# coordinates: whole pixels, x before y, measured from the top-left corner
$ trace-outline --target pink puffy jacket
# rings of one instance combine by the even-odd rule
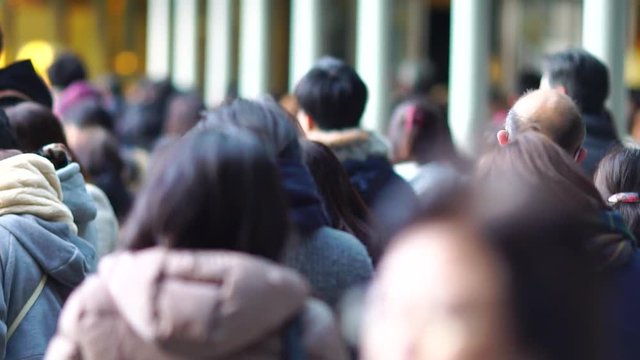
[[[45,359],[135,359],[139,360],[188,359],[281,359],[284,347],[283,332],[290,320],[300,314],[302,321],[301,343],[306,352],[307,359],[347,359],[346,353],[335,328],[331,312],[323,303],[308,299],[309,286],[301,277],[291,270],[258,258],[239,253],[215,251],[180,251],[156,248],[132,253],[121,253],[106,257],[100,264],[98,273],[85,281],[72,295],[63,309],[56,334],[49,346]]]

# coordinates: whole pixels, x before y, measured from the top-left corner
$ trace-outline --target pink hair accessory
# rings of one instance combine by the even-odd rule
[[[610,205],[614,205],[620,203],[640,203],[640,196],[638,193],[634,192],[620,192],[622,193],[617,193],[610,196],[607,200]]]

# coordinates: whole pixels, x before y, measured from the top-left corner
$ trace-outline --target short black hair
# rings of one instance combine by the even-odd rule
[[[324,57],[318,61],[314,67],[299,81],[295,89],[294,93],[301,107],[321,129],[333,130],[358,127],[366,105],[368,94],[367,87],[354,69],[343,61],[332,57]]]
[[[10,125],[9,120],[6,114],[3,109],[0,109],[0,150],[18,149],[17,141],[14,133]]]
[[[587,51],[580,49],[571,49],[549,55],[544,58],[543,65],[543,73],[548,79],[552,86],[560,85],[565,88],[567,93],[576,103],[583,113],[593,114],[602,112],[604,108],[604,104],[609,94],[609,74],[607,66]]]
[[[86,70],[82,60],[76,54],[69,52],[61,54],[57,57],[47,71],[50,80],[52,85],[63,89],[75,82],[81,80],[85,80],[87,77]]]

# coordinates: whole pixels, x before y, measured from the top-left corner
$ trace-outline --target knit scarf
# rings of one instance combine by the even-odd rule
[[[77,234],[77,228],[73,221],[73,217],[70,211],[62,202],[62,192],[60,183],[53,165],[46,158],[33,154],[20,154],[0,161],[0,216],[8,214],[30,214],[47,221],[66,223],[74,234]]]

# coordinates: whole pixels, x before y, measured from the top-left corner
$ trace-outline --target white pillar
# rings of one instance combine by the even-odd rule
[[[148,0],[147,21],[146,63],[146,72],[148,77],[154,80],[162,80],[167,79],[170,73],[169,63],[170,55],[169,51],[170,41],[170,0]]]
[[[289,88],[292,92],[299,80],[314,64],[317,59],[321,54],[321,26],[320,28],[322,13],[321,4],[322,0],[292,0],[291,5],[291,35],[289,59],[290,63],[289,68]]]
[[[198,0],[174,0],[173,44],[172,73],[172,80],[175,86],[181,90],[192,90],[197,86],[198,82],[197,76],[198,60],[198,53],[197,44],[198,36],[197,32],[198,24]]]
[[[484,123],[488,121],[488,68],[490,20],[488,0],[451,0],[451,24],[448,115],[450,126],[455,143],[459,149],[470,155],[474,155],[479,148],[480,133]]]
[[[270,62],[269,58],[270,40],[270,0],[242,0],[241,4],[240,25],[239,95],[243,97],[252,98],[265,94],[269,91],[269,76]]]
[[[624,62],[626,38],[626,27],[627,13],[630,9],[627,0],[584,0],[582,38],[583,47],[607,64],[610,74],[610,93],[608,106],[615,120],[619,134],[627,134],[625,113],[626,93],[624,82]]]
[[[207,106],[215,106],[221,103],[225,99],[228,87],[232,79],[232,70],[233,12],[233,0],[208,0],[207,8],[206,45],[206,55],[204,98]]]
[[[389,40],[390,28],[390,0],[357,0],[356,69],[368,88],[368,103],[361,123],[362,127],[373,130],[384,131],[389,113],[389,106],[391,93],[390,82]]]

